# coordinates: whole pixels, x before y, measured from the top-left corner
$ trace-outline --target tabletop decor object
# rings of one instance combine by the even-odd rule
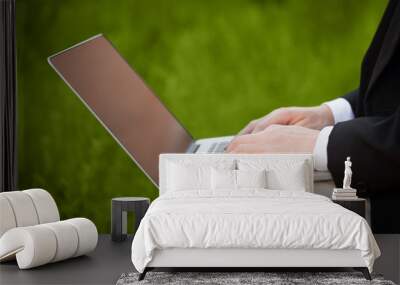
[[[332,199],[335,200],[355,200],[358,198],[357,195],[357,190],[351,187],[352,173],[352,163],[349,156],[346,160],[345,163],[344,161],[345,167],[343,184],[343,188],[334,188],[332,195]]]

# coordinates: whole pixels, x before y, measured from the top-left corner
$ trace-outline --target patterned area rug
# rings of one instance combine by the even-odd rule
[[[299,284],[326,284],[331,285],[360,284],[395,285],[395,283],[384,279],[379,275],[372,275],[373,281],[366,280],[361,273],[357,272],[268,272],[148,272],[144,280],[138,282],[138,273],[132,273],[122,274],[116,285],[151,284],[155,284],[160,285],[169,284],[173,285],[194,284],[232,285],[237,284],[257,284],[278,285],[282,284],[286,285]]]

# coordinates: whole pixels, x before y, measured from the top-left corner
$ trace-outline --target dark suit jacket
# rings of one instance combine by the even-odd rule
[[[390,0],[371,44],[365,55],[361,69],[361,78],[359,88],[344,97],[350,102],[356,119],[340,123],[335,125],[330,135],[328,145],[328,167],[337,186],[342,186],[344,171],[344,162],[347,156],[350,156],[353,162],[353,178],[352,186],[358,189],[360,193],[369,195],[375,192],[395,192],[400,193],[400,40],[400,0]]]

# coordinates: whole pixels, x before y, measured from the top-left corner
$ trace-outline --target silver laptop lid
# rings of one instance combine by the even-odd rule
[[[86,106],[111,134],[128,154],[148,176],[154,184],[158,187],[158,169],[159,153],[184,153],[193,142],[193,138],[167,109],[121,56],[108,40],[103,35],[98,35],[48,58],[49,63],[66,83],[83,102]]]

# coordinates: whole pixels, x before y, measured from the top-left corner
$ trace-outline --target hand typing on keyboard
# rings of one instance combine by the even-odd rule
[[[293,125],[305,127],[312,129],[319,130],[327,126],[330,126],[334,124],[334,118],[332,113],[328,106],[324,104],[313,107],[293,107],[279,108],[264,116],[258,119],[252,121],[243,129],[239,133],[239,135],[243,135],[247,134],[256,133],[264,130],[268,127],[272,125]]]
[[[232,140],[227,149],[227,152],[234,153],[312,153],[320,130],[323,128],[334,124],[334,119],[329,107],[323,104],[323,105],[312,107],[294,107],[280,108],[275,110],[263,117],[252,121]]]
[[[321,131],[298,126],[271,125],[264,130],[263,131],[252,134],[241,135],[234,138],[227,148],[227,153],[312,153],[319,133]]]

